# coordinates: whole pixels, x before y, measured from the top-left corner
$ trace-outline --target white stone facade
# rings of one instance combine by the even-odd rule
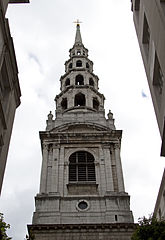
[[[53,119],[53,115],[50,111],[47,122],[46,131],[40,132],[40,136],[43,156],[40,186],[40,190],[35,199],[36,209],[33,218],[33,224],[28,228],[32,230],[34,226],[46,226],[68,225],[79,226],[85,224],[88,226],[91,224],[133,224],[133,217],[130,208],[130,197],[125,191],[120,155],[120,150],[122,131],[115,129],[113,114],[109,111],[107,120],[105,117],[104,104],[104,95],[98,92],[98,77],[93,72],[93,63],[88,58],[88,51],[82,43],[79,23],[77,27],[75,43],[73,47],[70,51],[70,58],[65,64],[66,73],[61,78],[61,93],[56,96],[56,108],[55,119]],[[124,239],[130,239],[130,232],[129,237],[125,235]],[[84,239],[92,239],[86,236]],[[75,237],[74,232],[72,237],[79,239]],[[66,236],[66,239],[73,239]],[[117,240],[123,238],[113,238]],[[35,236],[38,234],[33,232]]]

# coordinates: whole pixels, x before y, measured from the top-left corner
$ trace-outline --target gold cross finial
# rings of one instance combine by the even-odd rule
[[[72,23],[76,23],[78,27],[79,25],[80,27],[80,23],[83,23],[78,20],[80,19],[78,19]]]

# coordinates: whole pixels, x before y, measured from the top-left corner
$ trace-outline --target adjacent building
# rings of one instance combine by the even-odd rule
[[[156,115],[161,137],[162,138],[161,155],[165,157],[165,0],[132,0],[132,6],[134,23],[141,52],[148,81],[149,86],[154,107]]]
[[[84,47],[81,36],[79,23],[77,23],[75,42],[73,46],[70,50],[70,57],[65,63],[65,72],[60,79],[61,87],[60,92],[55,99],[56,103],[55,120],[51,111],[47,120],[46,130],[40,132],[41,145],[42,151],[42,166],[40,184],[40,191],[35,198],[35,210],[33,217],[32,225],[28,225],[30,239],[41,240],[70,240],[85,239],[93,240],[100,239],[105,240],[116,239],[130,240],[135,227],[132,213],[130,209],[130,196],[125,191],[120,152],[122,134],[122,130],[116,130],[114,123],[113,115],[110,110],[107,118],[105,117],[104,100],[104,95],[98,91],[99,83],[99,77],[93,73],[93,63],[88,57],[88,49]]]
[[[11,1],[4,0],[0,0],[0,194],[1,191],[5,169],[10,140],[13,124],[16,109],[20,104],[20,98],[21,94],[20,89],[18,77],[18,72],[14,49],[13,42],[10,32],[8,21],[5,17],[6,10],[8,3],[26,3],[30,1],[26,0],[9,0]]]
[[[160,187],[157,198],[154,211],[154,216],[159,220],[163,220],[161,219],[165,220],[165,168],[164,170],[162,180],[160,186]]]

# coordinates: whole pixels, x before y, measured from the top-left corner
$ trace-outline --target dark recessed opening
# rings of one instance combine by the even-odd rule
[[[63,98],[61,102],[61,106],[63,110],[67,109],[67,98]]]
[[[82,61],[80,60],[79,59],[76,63],[76,67],[82,67]]]
[[[69,66],[70,70],[72,67],[72,63],[70,63]]]
[[[99,103],[97,99],[98,98],[93,98],[93,108],[97,110],[99,109]]]
[[[75,81],[75,85],[84,85],[84,79],[82,75],[77,75]]]
[[[94,86],[94,82],[92,78],[90,78],[89,81],[89,85]]]
[[[78,203],[78,207],[82,210],[85,210],[88,206],[87,202],[83,201],[82,201]]]
[[[75,106],[85,106],[85,95],[81,93],[77,93],[79,94],[75,95]]]
[[[65,82],[65,86],[71,85],[70,84],[70,79],[68,77]]]

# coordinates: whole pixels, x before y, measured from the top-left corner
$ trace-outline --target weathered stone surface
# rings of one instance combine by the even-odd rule
[[[88,52],[79,41],[81,40],[79,26],[77,26],[77,34],[78,38],[70,52],[70,58],[65,64],[66,68],[66,72],[61,78],[61,93],[56,96],[56,116],[54,120],[52,113],[49,113],[47,123],[46,131],[40,132],[40,136],[42,149],[42,165],[40,191],[35,199],[36,209],[33,216],[33,225],[29,226],[30,231],[35,235],[35,239],[46,240],[89,239],[116,240],[118,239],[129,240],[134,228],[132,212],[130,210],[130,197],[125,191],[120,155],[120,150],[122,131],[115,129],[113,114],[109,111],[107,120],[105,117],[104,104],[104,96],[98,92],[98,77],[93,74],[93,64],[88,58]],[[81,61],[81,66],[77,66],[77,61]],[[77,78],[81,73],[81,77]]]
[[[137,225],[133,224],[94,224],[88,225],[84,224],[78,225],[65,225],[59,224],[61,225],[55,224],[57,225],[29,225],[28,227],[28,231],[32,233],[31,235],[35,236],[35,240],[131,240],[131,237]]]

